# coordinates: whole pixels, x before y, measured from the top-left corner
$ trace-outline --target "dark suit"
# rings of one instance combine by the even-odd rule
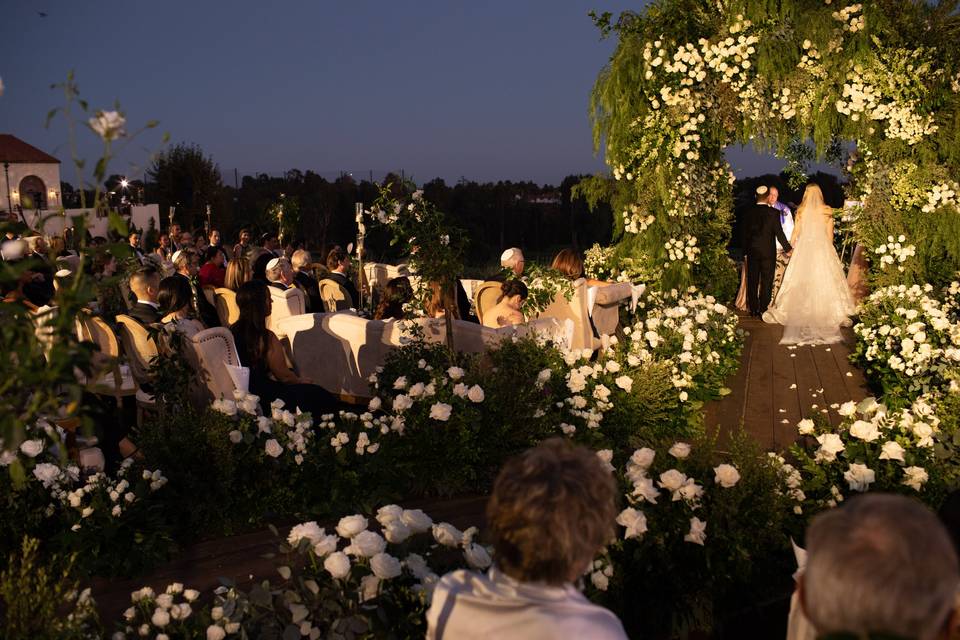
[[[160,322],[162,315],[158,308],[142,302],[136,302],[131,308],[128,314],[130,316],[146,327],[152,324]]]
[[[202,290],[196,278],[190,278],[177,272],[174,277],[184,278],[188,280],[191,288],[192,296],[191,306],[195,316],[200,319],[204,326],[208,328],[220,326],[219,317],[214,306],[208,300]]]
[[[319,283],[313,276],[301,270],[296,272],[294,276],[294,285],[301,289],[306,296],[306,310],[310,313],[320,313],[326,310],[319,293]]]
[[[747,299],[749,308],[752,314],[761,315],[770,304],[773,284],[776,269],[777,241],[783,246],[785,252],[790,252],[792,248],[782,229],[779,216],[779,211],[765,204],[755,204],[746,211],[742,229],[742,242],[747,258],[748,275],[747,280]]]

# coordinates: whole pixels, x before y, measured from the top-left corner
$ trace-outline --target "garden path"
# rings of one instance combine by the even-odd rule
[[[719,430],[721,442],[741,425],[765,450],[783,451],[797,439],[796,422],[819,413],[827,415],[832,424],[838,424],[840,417],[831,405],[853,400],[858,401],[871,395],[862,372],[850,363],[848,357],[855,337],[851,329],[844,330],[845,343],[841,344],[811,347],[782,346],[778,344],[783,332],[783,326],[767,324],[741,313],[740,327],[747,332],[740,369],[728,383],[731,393],[720,400],[707,404],[705,422],[708,429]]]
[[[228,578],[246,588],[255,581],[266,579],[276,580],[274,559],[264,558],[265,554],[276,553],[279,541],[265,528],[257,531],[195,543],[182,550],[173,560],[162,565],[148,574],[130,579],[115,579],[95,578],[90,585],[102,621],[122,620],[123,611],[131,604],[130,593],[148,585],[160,594],[170,583],[179,582],[208,596],[220,583],[220,577]],[[403,507],[423,510],[437,522],[448,522],[462,529],[472,526],[484,527],[485,496],[462,496],[454,498],[439,498],[403,501]],[[285,526],[278,526],[279,532],[285,537],[294,522],[290,522]],[[319,523],[329,530],[336,526],[336,521]]]

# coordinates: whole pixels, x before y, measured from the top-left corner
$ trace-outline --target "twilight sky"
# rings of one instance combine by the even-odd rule
[[[462,176],[479,181],[505,179],[557,184],[569,173],[594,173],[604,165],[593,153],[586,102],[595,77],[614,49],[614,40],[601,41],[587,14],[590,9],[618,11],[643,6],[645,0],[489,0],[469,2],[465,0],[258,2],[249,1],[79,2],[72,0],[21,1],[6,7],[0,29],[0,74],[6,89],[0,100],[0,132],[13,134],[68,162],[66,122],[58,117],[47,131],[42,125],[47,111],[62,104],[62,94],[48,88],[74,69],[83,95],[92,108],[109,108],[119,99],[131,131],[156,118],[161,126],[128,144],[110,171],[137,177],[160,144],[161,132],[169,132],[172,142],[195,142],[219,164],[228,185],[235,174],[276,173],[292,168],[310,169],[332,179],[345,170],[364,177],[402,169],[420,183],[439,175],[451,183]],[[739,176],[780,170],[783,162],[733,150],[728,157]],[[80,156],[95,159],[99,147],[91,131],[80,131]],[[76,183],[71,165],[63,165],[62,179]]]

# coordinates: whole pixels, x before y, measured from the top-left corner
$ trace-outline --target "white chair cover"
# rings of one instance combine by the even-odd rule
[[[557,297],[544,311],[539,314],[538,318],[555,318],[562,322],[570,319],[573,324],[573,330],[570,345],[572,349],[598,349],[600,342],[593,334],[587,304],[587,288],[585,280],[579,278],[574,284],[574,292],[572,298],[568,301],[561,292]]]
[[[204,386],[206,401],[210,401],[222,398],[232,398],[232,393],[236,387],[229,373],[224,365],[241,366],[232,334],[228,329],[221,327],[216,327],[196,333],[190,340],[195,357],[195,362],[200,380]]]
[[[292,287],[286,290],[281,290],[276,287],[268,287],[272,300],[272,307],[271,314],[267,319],[267,327],[273,331],[280,337],[284,336],[278,329],[279,322],[287,317],[304,314],[306,310],[306,303],[303,291],[296,287]]]
[[[619,309],[620,305],[631,299],[633,294],[633,286],[627,282],[589,288],[595,291],[593,303],[591,307],[591,315],[594,326],[600,335],[613,335],[619,323]]]

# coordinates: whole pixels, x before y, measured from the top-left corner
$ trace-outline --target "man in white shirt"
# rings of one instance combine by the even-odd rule
[[[776,187],[770,187],[768,197],[767,204],[771,207],[775,208],[779,213],[781,226],[787,239],[791,238],[795,223],[793,213],[788,205],[778,201],[779,192]],[[776,269],[771,296],[771,300],[774,300],[779,289],[789,258],[779,240],[777,240],[777,252]]]
[[[627,636],[618,618],[611,611],[590,602],[573,584],[585,573],[597,551],[613,538],[615,480],[593,452],[555,437],[507,462],[499,474],[487,507],[488,525],[495,549],[495,565],[485,574],[460,569],[444,576],[436,587],[427,617],[427,640],[547,640],[577,638],[596,640],[625,640]]]

